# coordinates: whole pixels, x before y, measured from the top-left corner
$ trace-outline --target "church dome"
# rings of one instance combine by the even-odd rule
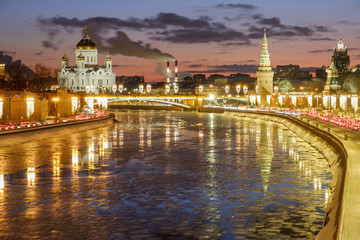
[[[85,32],[83,38],[77,43],[76,48],[77,49],[95,49],[97,48],[95,43],[93,42],[88,34],[87,30],[87,26],[85,26]]]
[[[69,61],[69,59],[66,54],[62,57],[62,61]]]
[[[85,60],[85,58],[80,52],[80,55],[78,55],[77,60]]]

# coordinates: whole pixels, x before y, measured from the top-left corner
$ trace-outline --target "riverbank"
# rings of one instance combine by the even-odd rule
[[[11,130],[0,132],[0,147],[5,146],[41,140],[53,137],[56,137],[71,134],[77,132],[84,131],[107,126],[113,123],[113,118],[109,115],[97,118],[69,122],[56,124],[47,125],[31,128],[27,128],[21,129]]]
[[[340,234],[340,228],[343,224],[342,210],[344,195],[345,178],[347,167],[348,155],[343,143],[338,138],[327,132],[291,116],[268,112],[231,111],[242,117],[254,118],[269,121],[280,122],[293,131],[299,136],[309,143],[325,156],[329,163],[333,178],[330,185],[331,193],[331,198],[325,210],[326,212],[326,217],[324,221],[324,226],[317,236],[317,239],[337,239]]]

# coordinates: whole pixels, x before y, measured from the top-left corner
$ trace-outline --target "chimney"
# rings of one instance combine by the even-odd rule
[[[170,83],[170,64],[168,60],[167,62],[167,71],[166,69],[167,75],[167,83]]]
[[[176,59],[175,62],[175,82],[178,82],[178,64]]]

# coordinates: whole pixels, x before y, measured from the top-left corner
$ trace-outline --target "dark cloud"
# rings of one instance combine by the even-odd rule
[[[218,28],[208,28],[206,29],[176,29],[159,32],[157,32],[156,37],[152,37],[152,39],[157,40],[166,41],[176,43],[206,43],[213,42],[236,41],[240,41],[245,44],[249,44],[250,43],[247,37],[244,33],[235,30],[224,28],[226,29]]]
[[[307,52],[309,53],[316,54],[320,53],[324,53],[331,52],[334,50],[332,49],[325,49],[321,50],[312,50]]]
[[[245,10],[252,10],[257,9],[257,7],[253,5],[247,4],[228,4],[220,3],[215,6],[216,8],[229,9],[234,9],[239,8]]]
[[[54,30],[54,26],[59,26],[69,32],[82,27],[87,24],[91,30],[91,36],[98,45],[100,51],[104,51],[108,47],[112,53],[148,58],[152,58],[150,53],[153,52],[155,59],[164,59],[170,56],[141,42],[133,42],[123,31],[123,29],[130,29],[140,31],[149,29],[150,39],[175,43],[209,43],[214,42],[226,47],[233,46],[251,45],[251,39],[261,39],[263,36],[263,28],[266,27],[268,36],[279,39],[286,38],[307,37],[311,40],[316,41],[317,32],[328,32],[329,28],[320,25],[310,26],[299,26],[283,24],[279,17],[272,17],[266,18],[259,14],[255,14],[250,16],[246,13],[238,15],[236,18],[244,18],[244,14],[247,14],[247,21],[243,21],[241,25],[244,29],[242,30],[230,28],[225,23],[212,21],[210,17],[206,16],[202,16],[197,18],[191,18],[173,13],[168,13],[160,12],[156,16],[142,19],[138,18],[129,18],[124,20],[119,18],[97,17],[89,18],[81,20],[77,18],[69,18],[58,16],[50,18],[38,18],[38,22],[41,28],[48,33],[49,40],[44,42],[44,47],[55,49],[57,45],[50,45],[52,39],[60,34]],[[257,8],[255,6],[246,4],[229,4],[221,3],[215,6],[218,8],[232,8],[252,10]],[[115,37],[107,38],[103,36],[109,36],[109,33],[115,34]],[[130,47],[131,51],[126,49],[118,44]],[[232,21],[232,17],[225,17],[225,20]]]
[[[187,66],[189,68],[200,68],[205,66],[201,64],[192,64]]]
[[[314,41],[336,41],[336,39],[325,37],[321,38],[310,38],[307,40]]]
[[[257,23],[261,25],[265,25],[274,27],[278,27],[283,28],[287,26],[283,25],[280,23],[280,19],[276,17],[270,18],[262,18],[260,17],[257,22]]]
[[[43,54],[44,52],[42,50],[41,52],[37,52],[33,55],[38,56],[39,56]]]
[[[153,21],[160,24],[167,25],[180,26],[186,28],[201,28],[208,27],[210,26],[208,17],[202,17],[198,19],[193,20],[187,17],[176,15],[178,14],[172,13],[159,13],[155,19]],[[144,20],[145,22],[150,20]]]
[[[319,32],[330,32],[330,29],[328,27],[324,26],[323,26],[318,25],[314,26],[315,30]]]
[[[358,23],[346,20],[341,20],[343,21],[339,21],[336,23],[347,25],[358,25]]]
[[[45,49],[46,48],[54,50],[58,50],[59,48],[59,46],[58,46],[54,43],[51,41],[42,41],[42,45]]]
[[[258,65],[250,64],[243,64],[241,65],[237,64],[234,64],[230,65],[200,65],[205,68],[207,69],[205,70],[193,70],[195,71],[190,70],[189,72],[194,73],[236,73],[240,72],[251,73],[255,73],[258,69]]]

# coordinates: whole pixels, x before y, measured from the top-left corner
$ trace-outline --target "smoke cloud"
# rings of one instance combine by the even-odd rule
[[[68,32],[72,32],[72,28],[84,28],[85,25],[88,25],[88,31],[91,38],[97,45],[98,51],[104,53],[108,48],[111,54],[119,54],[127,56],[132,56],[141,58],[159,60],[163,61],[170,60],[176,60],[171,54],[165,53],[156,48],[152,48],[150,44],[146,44],[139,42],[132,41],[123,31],[116,31],[114,36],[106,38],[107,37],[102,37],[109,34],[110,30],[115,30],[114,25],[107,25],[103,18],[96,18],[89,20],[80,20],[76,18],[53,17],[48,19],[38,18],[38,21],[40,28],[48,33],[49,40],[43,41],[43,47],[50,49],[56,50],[59,48],[53,42],[55,35],[53,34],[54,30],[48,28],[59,26],[64,28]],[[110,19],[113,23],[114,21],[119,25],[137,28],[141,27],[141,24],[136,22],[136,21],[131,24],[127,22],[116,19]]]

